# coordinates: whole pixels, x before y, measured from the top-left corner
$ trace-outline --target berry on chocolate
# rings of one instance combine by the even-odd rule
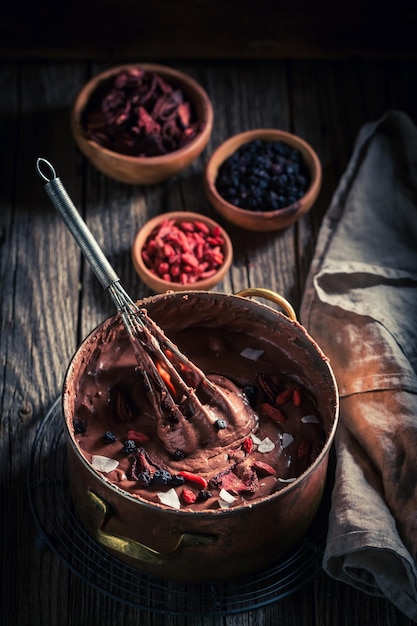
[[[211,497],[212,497],[212,492],[207,490],[203,490],[203,489],[198,492],[196,501],[199,502],[203,502],[207,500]]]
[[[86,432],[86,426],[84,421],[82,420],[77,419],[73,419],[74,434],[82,434]]]
[[[223,430],[223,429],[227,428],[227,424],[226,420],[220,418],[216,420],[215,425],[218,430]]]
[[[116,437],[111,431],[107,431],[103,434],[102,439],[104,444],[110,444],[115,442],[116,441]]]
[[[175,461],[179,461],[184,459],[185,458],[185,454],[180,450],[176,450],[172,455],[172,459]]]
[[[129,454],[133,453],[136,449],[136,445],[134,441],[130,439],[127,439],[124,444],[123,447],[123,451],[125,454]]]
[[[148,470],[144,470],[144,471],[139,473],[137,477],[137,480],[139,484],[145,487],[149,487],[150,484],[152,479],[150,472]]]
[[[258,390],[256,386],[249,384],[245,384],[242,390],[244,394],[247,398],[251,406],[254,407],[257,398],[258,392]]]
[[[197,497],[197,496],[191,489],[185,488],[184,489],[181,493],[181,499],[184,504],[192,504],[196,501]]]
[[[155,471],[152,478],[152,483],[159,485],[165,485],[163,486],[170,484],[172,480],[172,476],[170,472],[162,468],[160,468]]]
[[[185,483],[185,479],[183,476],[177,475],[173,475],[171,481],[172,486],[175,487],[183,485]]]

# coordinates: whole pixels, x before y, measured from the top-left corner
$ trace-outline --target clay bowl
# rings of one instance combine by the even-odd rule
[[[162,214],[150,220],[137,232],[132,248],[132,258],[135,269],[142,280],[156,293],[162,293],[169,290],[176,291],[182,291],[188,288],[199,290],[209,290],[222,281],[229,270],[233,256],[233,250],[231,241],[227,233],[218,223],[202,214],[183,211],[185,212],[173,212]],[[177,226],[187,237],[187,232],[182,230],[185,227],[193,228],[193,232],[188,234],[191,238],[197,233],[196,237],[203,238],[207,247],[207,252],[203,252],[203,257],[200,261],[198,266],[188,273],[184,269],[187,263],[174,263],[165,255],[152,252],[145,263],[143,252],[149,249],[149,241],[154,239],[156,233],[160,231],[161,225],[166,225],[167,221],[172,224],[172,228],[166,229],[167,234],[163,239],[177,250],[181,251],[177,237],[173,231]],[[216,237],[220,237],[218,244],[207,243],[207,230]],[[163,273],[167,268],[169,272],[178,272],[173,280],[167,280]],[[213,266],[217,252],[213,248],[219,248],[221,255],[221,264]],[[202,272],[202,263],[209,263],[208,267]],[[155,258],[158,264],[162,261],[166,266],[164,271],[163,266],[155,264]]]
[[[213,122],[213,109],[206,91],[190,76],[173,68],[155,64],[128,64],[111,68],[93,77],[80,91],[73,105],[70,117],[71,127],[74,139],[79,148],[98,170],[110,177],[121,182],[141,185],[158,183],[175,175],[190,165],[198,157],[205,147],[211,134]],[[191,106],[198,128],[196,136],[186,145],[166,154],[154,156],[137,156],[127,155],[107,148],[86,136],[86,117],[90,108],[102,102],[101,90],[105,90],[107,85],[123,70],[138,69],[155,74],[172,86],[181,90]]]
[[[213,292],[187,291],[150,296],[138,304],[184,352],[186,332],[191,332],[188,347],[194,351],[192,359],[199,366],[196,356],[207,359],[206,349],[201,350],[200,342],[220,333],[243,333],[244,342],[255,339],[264,342],[266,358],[299,380],[314,395],[316,406],[323,420],[324,446],[304,472],[291,482],[259,499],[229,508],[176,509],[127,491],[94,468],[81,451],[73,421],[76,402],[85,396],[80,391],[80,381],[94,382],[91,373],[92,362],[97,364],[98,352],[120,328],[120,318],[112,317],[105,321],[84,340],[71,361],[65,377],[62,399],[64,429],[67,445],[68,480],[76,511],[92,538],[119,560],[127,563],[140,571],[166,579],[202,581],[231,579],[253,573],[276,562],[301,540],[314,519],[321,501],[327,476],[328,459],[338,420],[338,394],[335,380],[329,363],[317,345],[300,324],[268,306],[246,297]],[[98,394],[93,390],[79,408],[86,420],[89,411],[108,410],[107,392]],[[126,352],[118,349],[112,354],[120,356],[124,384],[132,379],[138,393],[135,358],[127,369]],[[225,345],[225,350],[218,362],[219,374],[226,361],[231,370],[222,374],[239,377],[242,370],[232,371],[236,362],[236,351]],[[129,423],[117,422],[112,428],[133,428]],[[92,402],[101,403],[102,408],[90,406]],[[117,367],[112,376],[120,380]],[[110,385],[109,372],[103,378]],[[197,342],[194,328],[200,329]],[[103,428],[103,413],[98,428]]]
[[[300,137],[282,130],[270,129],[257,129],[238,134],[228,139],[217,148],[210,158],[205,168],[204,181],[206,193],[211,204],[224,218],[242,228],[254,231],[272,231],[286,228],[301,218],[312,206],[316,200],[321,187],[322,173],[320,160],[312,147]],[[274,209],[270,205],[270,186],[267,192],[268,197],[263,199],[261,206],[264,207],[268,206],[268,210],[261,209],[253,210],[236,205],[222,196],[217,187],[219,170],[226,160],[235,154],[237,150],[256,140],[271,142],[282,142],[291,148],[299,151],[309,179],[309,184],[302,197],[290,201],[289,205]],[[251,171],[247,171],[244,176],[246,180],[251,176]],[[260,188],[255,182],[255,187]]]

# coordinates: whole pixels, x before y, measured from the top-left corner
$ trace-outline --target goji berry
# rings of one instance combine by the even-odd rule
[[[207,480],[203,477],[193,473],[186,471],[179,471],[178,475],[183,477],[186,481],[195,483],[199,485],[202,489],[206,489],[208,485],[208,484]]]
[[[181,499],[184,504],[192,504],[196,501],[197,497],[197,495],[191,490],[192,489],[184,488],[181,493]]]
[[[299,388],[295,388],[293,392],[293,402],[294,406],[299,407],[301,404],[301,393]]]
[[[300,458],[308,456],[310,453],[311,447],[309,442],[305,441],[304,441],[300,443],[300,444],[297,451],[298,457]]]
[[[275,400],[275,405],[280,406],[284,404],[290,399],[293,394],[293,390],[291,388],[287,388],[278,394]]]
[[[264,476],[270,475],[274,475],[276,474],[276,470],[270,465],[264,462],[258,460],[254,460],[252,464],[252,466],[256,471]]]
[[[268,403],[264,403],[260,406],[265,414],[272,419],[277,422],[282,423],[286,422],[286,417],[282,411],[276,407],[273,406]]]
[[[138,431],[133,430],[129,430],[127,434],[127,439],[132,440],[136,443],[142,443],[150,440],[150,436],[145,433]]]
[[[250,454],[252,452],[253,446],[253,439],[252,441],[251,437],[248,437],[246,438],[245,438],[242,444],[243,449],[246,454]]]
[[[221,246],[224,242],[219,225],[211,229],[204,223],[198,220],[196,222],[186,221],[176,225],[174,220],[164,220],[160,227],[156,227],[148,238],[142,252],[142,258],[145,264],[152,272],[166,280],[184,284],[188,284],[211,277],[223,263],[224,257]]]

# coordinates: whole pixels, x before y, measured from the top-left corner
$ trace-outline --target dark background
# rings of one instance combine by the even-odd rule
[[[109,61],[117,59],[157,60],[161,58],[194,59],[331,58],[353,57],[376,58],[404,58],[417,56],[417,2],[371,2],[367,0],[338,1],[278,0],[88,0],[32,2],[7,0],[0,13],[0,59],[85,59]]]

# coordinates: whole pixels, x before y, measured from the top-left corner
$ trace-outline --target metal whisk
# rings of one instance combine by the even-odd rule
[[[45,189],[55,207],[59,212],[101,284],[109,293],[130,336],[139,368],[143,376],[149,399],[157,415],[163,414],[169,421],[188,431],[189,419],[197,417],[203,440],[211,440],[210,430],[216,427],[212,412],[207,409],[208,404],[214,406],[222,413],[231,414],[229,400],[219,387],[213,384],[198,367],[189,360],[165,334],[162,330],[131,298],[122,286],[120,280],[71,200],[51,163],[43,158],[38,158],[36,165],[38,174],[46,181]],[[160,434],[164,439],[166,449],[174,453],[174,449],[170,450],[169,434],[161,427]]]

